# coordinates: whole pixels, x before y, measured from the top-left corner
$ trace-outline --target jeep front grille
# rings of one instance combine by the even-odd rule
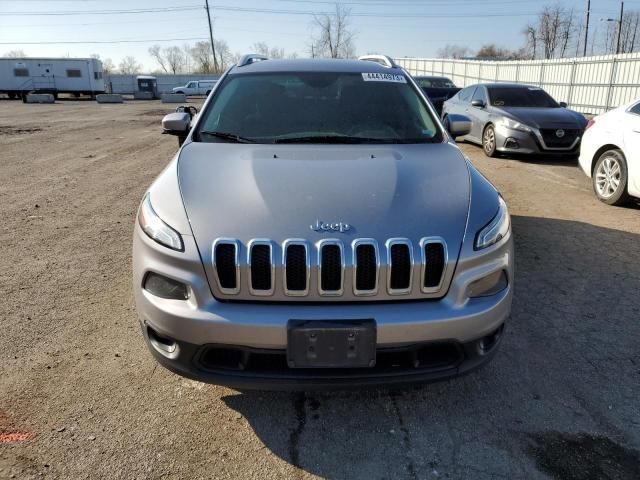
[[[438,298],[446,294],[445,281],[451,272],[446,245],[441,237],[423,238],[417,245],[407,238],[393,238],[380,245],[373,239],[358,239],[348,244],[339,239],[324,239],[313,245],[304,239],[293,239],[285,241],[282,245],[267,239],[253,239],[245,245],[236,239],[222,238],[215,241],[213,247],[214,294],[221,299],[236,300],[257,300],[286,301],[343,300],[389,300],[407,298]]]

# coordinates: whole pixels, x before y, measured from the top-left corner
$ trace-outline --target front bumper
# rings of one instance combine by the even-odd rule
[[[499,125],[495,127],[496,147],[497,151],[504,153],[532,155],[551,155],[574,156],[579,154],[581,140],[579,136],[570,147],[560,148],[550,148],[545,145],[541,135],[537,131],[527,132],[508,128]]]
[[[453,281],[446,296],[440,300],[357,303],[315,303],[221,302],[213,298],[192,237],[184,235],[185,253],[173,252],[153,242],[136,226],[134,236],[134,293],[144,336],[151,351],[161,364],[180,375],[199,380],[239,388],[302,388],[355,386],[429,381],[462,374],[491,359],[499,343],[498,337],[492,348],[479,353],[478,342],[492,337],[501,330],[510,313],[513,291],[513,244],[511,235],[477,255],[459,261]],[[448,362],[414,368],[315,371],[310,376],[297,369],[264,370],[213,368],[202,363],[202,354],[212,347],[229,348],[245,352],[278,355],[287,349],[287,325],[290,319],[319,320],[375,319],[377,331],[377,353],[383,356],[392,351],[410,352],[434,345],[445,345],[450,352],[459,352]],[[150,270],[188,284],[191,294],[188,301],[157,298],[142,288],[143,279]],[[470,284],[498,270],[505,270],[509,286],[495,295],[471,299],[466,295]]]

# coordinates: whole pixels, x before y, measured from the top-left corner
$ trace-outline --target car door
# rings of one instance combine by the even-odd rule
[[[193,81],[191,81],[186,85],[185,92],[186,95],[195,95],[197,92],[197,82]]]
[[[471,100],[472,95],[475,90],[476,86],[474,85],[463,89],[455,96],[453,98],[446,102],[446,110],[444,113],[450,114],[467,115],[466,110],[468,107]]]
[[[624,125],[624,132],[625,156],[627,161],[629,193],[635,196],[640,196],[640,102],[638,102],[626,111]]]
[[[488,98],[486,92],[486,88],[482,86],[478,86],[475,90],[465,114],[472,120],[472,126],[470,136],[477,140],[481,139],[484,127],[488,120]],[[483,106],[475,106],[471,104],[474,101],[481,101]]]

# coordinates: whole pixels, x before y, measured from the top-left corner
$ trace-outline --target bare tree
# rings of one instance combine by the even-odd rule
[[[19,49],[20,50],[12,50],[8,52],[4,55],[4,57],[11,58],[22,58],[27,57],[27,56],[23,50]]]
[[[125,74],[135,74],[140,72],[142,68],[141,64],[137,62],[137,60],[132,56],[127,56],[122,59],[119,66],[120,73]]]
[[[212,50],[210,42],[204,41],[197,42],[191,50],[191,57],[194,63],[194,71],[201,73],[222,73],[234,60],[227,43],[223,40],[214,40],[217,60],[217,71],[216,69]]]
[[[335,14],[330,14],[314,15],[314,36],[312,37],[311,52],[312,57],[349,58],[355,55],[354,39],[355,35],[351,29],[350,24],[350,9],[346,8],[340,4],[336,4],[335,10]]]
[[[564,58],[568,47],[570,42],[573,38],[576,33],[575,28],[575,22],[574,13],[573,9],[568,12],[563,12],[562,17],[559,28],[560,57]]]
[[[113,62],[110,58],[107,58],[103,60],[102,61],[103,74],[111,74],[115,72],[116,70],[115,64]]]
[[[278,47],[269,47],[267,43],[263,42],[256,42],[251,46],[251,50],[255,53],[274,59],[285,58],[285,49]]]
[[[179,46],[174,46],[163,49],[157,44],[149,48],[148,52],[157,62],[165,73],[170,73],[175,74],[183,70],[186,62],[183,50]]]
[[[156,44],[149,48],[148,51],[149,55],[157,62],[165,73],[169,72],[166,61],[164,56],[160,45]]]
[[[185,60],[183,52],[181,48],[177,46],[173,46],[165,49],[164,52],[165,58],[171,73],[176,74],[184,69]]]
[[[469,56],[470,52],[469,48],[457,45],[448,44],[443,47],[439,49],[437,54],[439,58],[454,58],[452,59],[463,58]]]
[[[538,38],[536,25],[528,24],[523,31],[526,38],[526,48],[529,52],[530,58],[535,59],[537,55],[537,42]]]

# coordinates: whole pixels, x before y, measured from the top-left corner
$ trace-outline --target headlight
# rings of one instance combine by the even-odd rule
[[[148,192],[143,200],[138,213],[138,220],[141,227],[148,236],[156,242],[176,251],[184,251],[184,247],[182,239],[179,233],[165,223],[156,213],[153,209],[150,200]]]
[[[504,117],[497,121],[497,125],[510,129],[515,130],[526,132],[530,132],[533,130],[529,126],[508,118]]]
[[[480,230],[476,236],[475,247],[476,250],[480,250],[488,247],[498,242],[508,234],[510,227],[510,218],[506,204],[503,199],[499,196],[499,208],[497,213],[490,223]]]

